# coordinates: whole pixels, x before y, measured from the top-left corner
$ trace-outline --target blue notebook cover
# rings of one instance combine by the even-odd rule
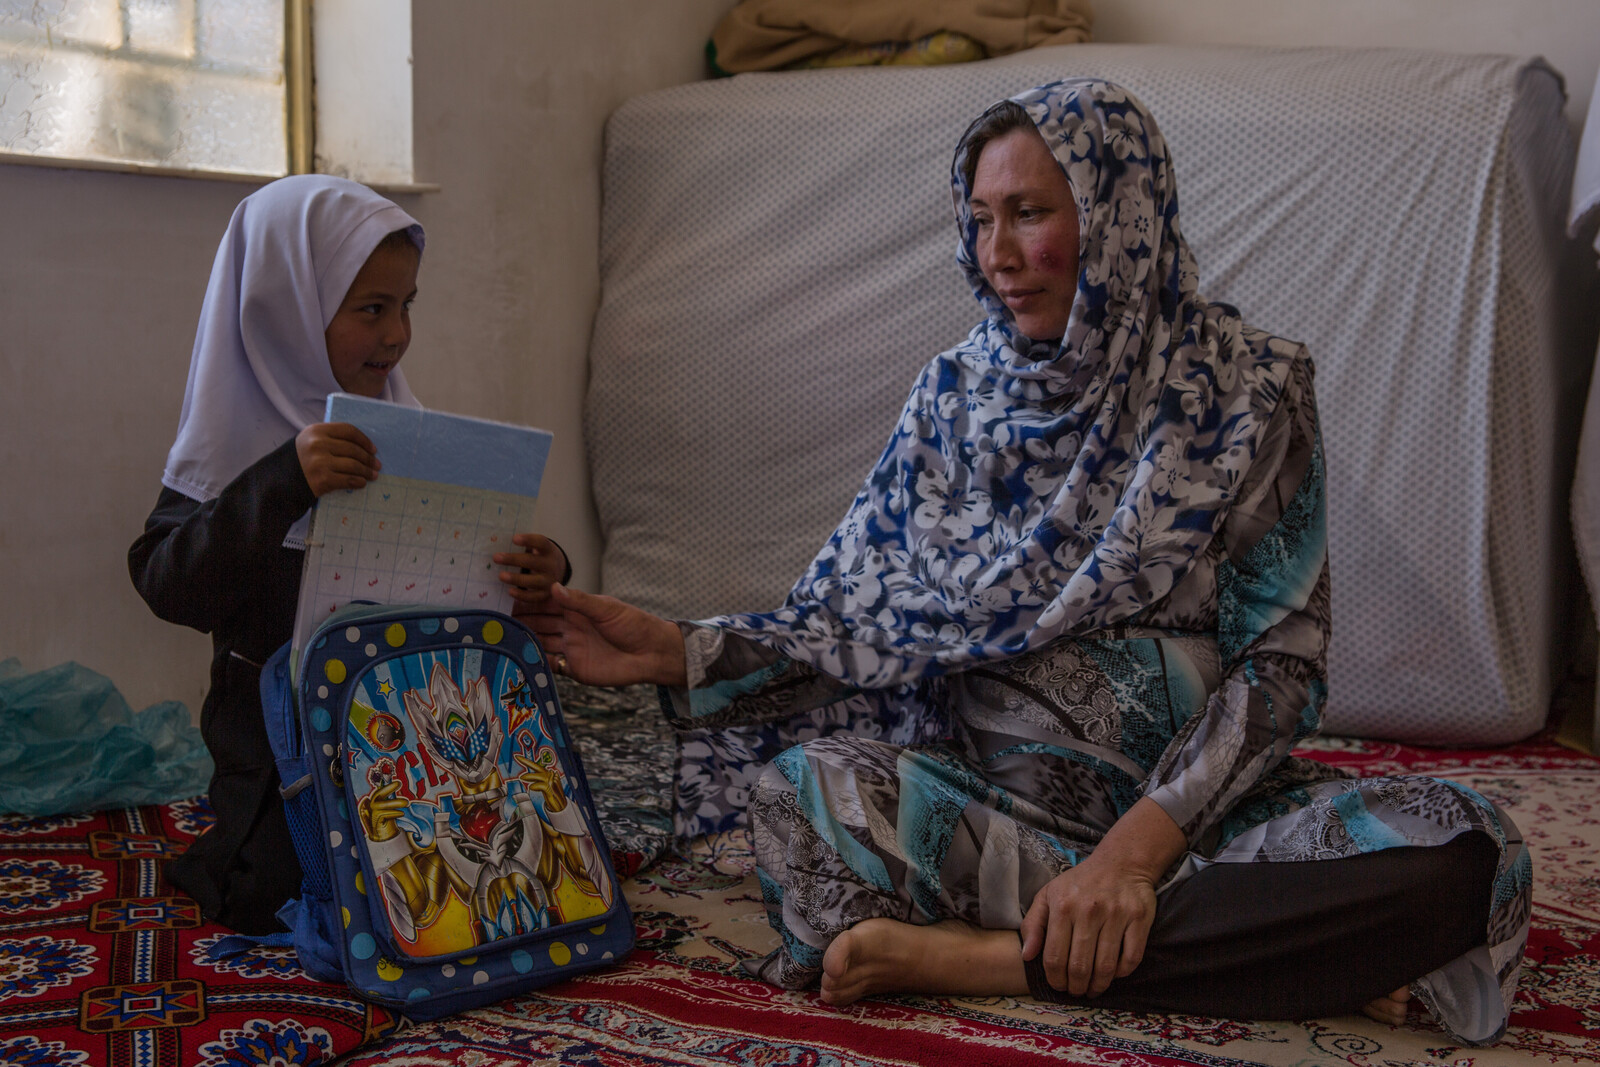
[[[452,414],[405,407],[373,399],[336,392],[327,398],[326,421],[352,423],[372,440],[382,464],[382,474],[537,498],[553,435],[547,431]]]

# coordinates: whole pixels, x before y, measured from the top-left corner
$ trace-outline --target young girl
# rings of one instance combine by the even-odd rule
[[[338,390],[420,408],[397,367],[411,339],[409,316],[424,239],[422,227],[399,207],[356,182],[325,176],[297,176],[274,181],[240,203],[219,246],[202,308],[176,441],[170,450],[157,503],[128,557],[133,582],[158,617],[212,634],[215,652],[200,727],[216,766],[209,793],[217,823],[166,869],[167,880],[199,901],[205,917],[250,934],[280,929],[274,913],[300,889],[301,875],[284,818],[258,694],[260,665],[290,636],[295,613],[309,508],[325,492],[363,486],[382,469],[370,440],[352,425],[321,423],[326,395]],[[495,556],[519,614],[544,600],[551,583],[571,573],[563,550],[545,537],[521,533],[513,539],[520,551]]]

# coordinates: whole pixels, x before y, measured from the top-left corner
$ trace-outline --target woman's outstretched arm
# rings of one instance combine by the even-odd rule
[[[584,684],[614,686],[644,683],[680,687],[687,684],[684,644],[679,625],[612,597],[586,593],[558,584],[551,586],[550,595],[534,613],[524,616],[552,659],[564,657],[565,673]]]

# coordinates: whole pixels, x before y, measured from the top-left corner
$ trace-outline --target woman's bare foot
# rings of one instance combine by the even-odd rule
[[[953,919],[926,926],[913,925],[886,918],[872,918],[850,928],[833,941],[824,955],[821,993],[823,1001],[839,1007],[876,993],[924,993],[940,995],[1020,995],[1029,992],[1016,931],[984,930]]]
[[[1393,1026],[1400,1026],[1405,1022],[1407,1004],[1412,997],[1408,987],[1401,987],[1388,994],[1368,1002],[1362,1009],[1363,1013],[1374,1020]]]

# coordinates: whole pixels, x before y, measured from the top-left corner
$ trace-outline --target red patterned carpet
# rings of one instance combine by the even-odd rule
[[[157,869],[204,825],[197,802],[50,819],[0,819],[0,1067],[57,1065],[320,1064],[362,1048],[341,1062],[354,1067],[383,1065],[648,1064],[898,1065],[1023,1063],[1045,1058],[1071,1063],[1132,1065],[1201,1064],[1497,1065],[1600,1062],[1600,762],[1539,740],[1504,750],[1454,752],[1334,739],[1317,742],[1313,755],[1366,773],[1425,773],[1453,777],[1489,796],[1513,813],[1535,852],[1536,920],[1512,1031],[1493,1049],[1457,1048],[1419,1012],[1395,1029],[1356,1016],[1297,1023],[1251,1023],[1046,1006],[1025,998],[888,998],[833,1010],[809,993],[788,993],[745,978],[736,961],[771,947],[747,850],[738,834],[711,841],[690,857],[666,859],[626,884],[639,922],[639,949],[620,966],[462,1016],[390,1034],[396,1021],[338,988],[309,981],[283,950],[258,948],[230,958],[211,952],[223,930],[200,923],[187,901],[166,895]]]
[[[355,998],[346,988],[313,982],[300,971],[291,950],[258,948],[242,956],[219,958],[210,951],[230,931],[202,922],[195,905],[160,882],[159,865],[180,852],[210,819],[203,803],[184,801],[162,807],[129,808],[87,815],[0,820],[0,1066],[95,1065],[139,1066],[320,1063],[391,1032],[400,1020]]]
[[[799,1064],[837,1066],[1030,1063],[1045,1058],[1071,1063],[1134,1065],[1349,1064],[1364,1067],[1422,1064],[1461,1066],[1594,1062],[1600,1053],[1600,762],[1541,740],[1502,750],[1448,751],[1328,738],[1306,752],[1359,773],[1425,773],[1455,778],[1489,796],[1514,814],[1535,852],[1536,890],[1535,928],[1511,1033],[1493,1049],[1458,1048],[1419,1011],[1400,1029],[1355,1016],[1296,1023],[1253,1023],[1046,1006],[1025,998],[886,998],[836,1010],[809,993],[788,993],[747,979],[735,962],[772,947],[748,853],[739,834],[712,841],[692,857],[668,859],[628,884],[640,925],[639,949],[623,966],[485,1010],[404,1033],[349,1061],[350,1066],[564,1064]]]

